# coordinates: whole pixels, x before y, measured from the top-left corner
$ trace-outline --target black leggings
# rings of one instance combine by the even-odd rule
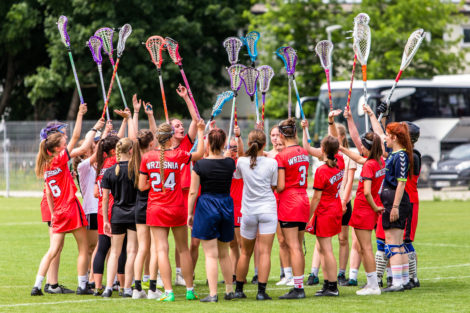
[[[111,238],[105,235],[99,235],[98,240],[98,247],[97,252],[93,261],[93,272],[97,274],[103,274],[106,257],[111,246]],[[121,253],[119,257],[118,263],[118,267],[117,274],[124,274],[125,269],[125,265],[127,257],[126,251],[127,241],[127,235],[125,236],[123,244]]]

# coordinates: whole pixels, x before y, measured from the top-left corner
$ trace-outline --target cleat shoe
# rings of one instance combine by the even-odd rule
[[[110,290],[108,289],[104,291],[101,295],[101,297],[105,298],[109,298],[112,297],[113,290]]]
[[[358,284],[357,280],[355,279],[350,279],[347,283],[346,287],[347,286],[357,286]]]
[[[258,284],[258,275],[254,275],[251,281],[252,284]]]
[[[311,273],[308,278],[307,282],[307,286],[308,285],[310,286],[319,284],[319,278],[312,273]]]
[[[279,299],[301,299],[306,297],[305,294],[304,289],[302,289],[292,288],[290,291],[282,296],[279,297]]]
[[[420,287],[420,283],[418,279],[416,278],[413,280],[414,288]]]
[[[158,289],[155,290],[157,291],[153,291],[149,290],[148,292],[147,299],[157,299],[161,297],[163,293]]]
[[[174,293],[172,292],[164,292],[157,300],[157,301],[168,302],[174,302],[175,300]]]
[[[398,286],[393,286],[392,284],[392,286],[382,289],[382,292],[403,292],[405,290],[403,286],[402,285]]]
[[[31,292],[31,296],[42,296],[44,295],[41,289],[36,287],[33,287],[32,291]]]
[[[387,277],[387,287],[391,287],[393,283],[393,277]]]
[[[133,297],[133,293],[129,293],[123,292],[122,295],[123,298],[132,298]]]
[[[186,286],[186,283],[181,273],[177,273],[175,277],[175,286]]]
[[[406,290],[411,290],[413,288],[413,284],[410,280],[409,282],[403,285],[403,288]]]
[[[132,299],[147,299],[147,295],[144,290],[139,291],[136,289],[134,289],[132,295]]]
[[[91,290],[87,288],[82,289],[81,287],[77,287],[76,294],[77,295],[91,295],[93,294],[93,290]]]
[[[272,300],[272,298],[265,292],[258,292],[256,298],[256,300]]]
[[[293,277],[291,278],[289,278],[286,283],[286,286],[294,286],[294,281]]]
[[[91,290],[95,289],[96,285],[95,287],[95,282],[89,283],[88,281],[86,287],[89,289],[93,289]]]
[[[276,283],[276,286],[286,285],[288,279],[284,276],[280,281]]]
[[[380,295],[381,293],[381,291],[379,287],[376,287],[374,288],[366,286],[365,288],[361,289],[356,291],[356,294],[360,296],[375,295]]]
[[[321,293],[317,293],[314,295],[318,297],[323,296],[339,296],[339,292],[338,289],[334,290],[327,289]]]
[[[120,285],[119,281],[118,281],[114,283],[113,286],[113,291],[119,291]]]
[[[328,288],[328,283],[326,282],[324,282],[322,288],[323,289],[318,290],[315,294],[315,296],[323,294]]]
[[[53,288],[52,285],[48,284],[48,286],[47,290],[45,286],[44,291],[51,294],[73,294],[74,292],[74,291],[69,289],[62,285],[58,285],[57,287]]]
[[[48,290],[50,286],[50,284],[46,283],[44,287],[44,292],[48,293]]]
[[[229,301],[235,299],[236,297],[234,292],[229,292],[231,293],[225,293],[224,298],[224,300],[228,300]]]
[[[378,280],[378,284],[380,288],[383,288],[383,281],[382,280]]]
[[[337,276],[338,282],[339,285],[342,286],[348,286],[349,281],[348,280],[345,276],[345,274],[341,274]]]
[[[207,303],[214,302],[218,302],[218,296],[216,295],[212,296],[208,295],[209,296],[204,297],[206,298],[200,299],[200,302],[209,302]]]
[[[243,291],[235,291],[234,296],[234,298],[239,299],[247,298],[247,297],[244,293]]]
[[[93,295],[96,296],[101,296],[103,293],[105,289],[104,287],[100,288],[95,288]]]
[[[198,300],[199,298],[198,294],[193,290],[187,290],[186,293],[186,299],[189,300]]]

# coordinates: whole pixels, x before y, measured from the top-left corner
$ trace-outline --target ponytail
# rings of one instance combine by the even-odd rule
[[[410,177],[414,176],[413,175],[414,160],[413,157],[413,147],[409,133],[409,129],[406,122],[393,122],[388,124],[386,129],[389,134],[393,134],[397,137],[397,141],[400,146],[405,149],[408,156],[410,166],[408,170]]]
[[[172,126],[166,123],[164,123],[158,126],[156,137],[158,142],[160,146],[160,172],[162,188],[162,191],[165,192],[165,188],[164,184],[165,180],[164,169],[164,161],[165,163],[164,153],[166,149],[165,147],[167,143],[172,137],[174,133]]]
[[[115,149],[116,145],[119,141],[120,140],[118,136],[114,135],[110,135],[98,141],[97,156],[97,169],[96,173],[98,177],[104,164],[104,161],[109,157],[110,157],[111,150]]]
[[[48,135],[45,139],[41,140],[36,158],[35,174],[39,178],[43,178],[44,173],[45,169],[55,156],[53,152],[55,148],[60,146],[61,141],[63,137],[63,134],[59,132],[53,132]]]
[[[266,137],[263,131],[256,129],[250,132],[248,137],[248,141],[249,147],[246,152],[246,153],[250,158],[250,168],[253,169],[256,165],[257,160],[258,152],[263,149],[263,147],[266,143]]]
[[[160,159],[160,172],[162,188],[163,193],[165,193],[165,185],[164,183],[165,181],[164,164],[165,160],[164,156],[165,148],[165,144],[163,144],[162,146],[161,144]]]
[[[123,145],[122,141],[119,141],[116,146],[116,163],[115,172],[116,176],[118,176],[120,171],[120,166],[119,164],[121,156],[122,145]]]
[[[154,136],[150,130],[139,130],[130,161],[129,162],[128,178],[131,179],[136,178],[139,171],[141,161],[142,151],[149,148],[150,144],[154,139]],[[138,185],[138,179],[135,179],[135,187],[139,186]]]
[[[327,158],[326,163],[329,167],[333,167],[332,168],[337,166],[337,160],[334,156],[338,153],[339,147],[339,143],[338,139],[330,135],[324,138],[321,143],[321,146]]]

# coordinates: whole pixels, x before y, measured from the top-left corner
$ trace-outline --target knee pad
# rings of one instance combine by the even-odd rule
[[[385,254],[389,259],[393,256],[397,254],[401,254],[402,253],[398,250],[403,246],[401,245],[395,245],[385,244]],[[391,250],[395,248],[399,249],[397,250],[399,251],[393,251]]]
[[[377,244],[377,250],[380,251],[385,252],[385,241],[381,239],[378,239],[376,240]]]
[[[407,253],[415,252],[415,250],[412,244],[412,242],[408,242],[410,243],[404,243],[405,251]]]

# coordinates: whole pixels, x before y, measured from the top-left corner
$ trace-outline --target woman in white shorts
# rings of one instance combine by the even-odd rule
[[[239,179],[242,178],[244,182],[241,213],[242,211],[242,216],[240,229],[241,237],[241,255],[237,264],[236,277],[236,285],[235,298],[247,298],[243,291],[243,285],[245,281],[249,266],[250,259],[253,252],[258,232],[258,242],[260,253],[258,276],[258,289],[257,300],[272,300],[266,293],[266,287],[269,275],[271,262],[270,259],[272,246],[277,226],[277,205],[273,190],[277,185],[277,164],[276,160],[264,156],[264,150],[266,143],[266,137],[263,131],[257,129],[250,132],[248,139],[248,149],[245,153],[246,157],[239,157],[237,167],[234,177]]]

